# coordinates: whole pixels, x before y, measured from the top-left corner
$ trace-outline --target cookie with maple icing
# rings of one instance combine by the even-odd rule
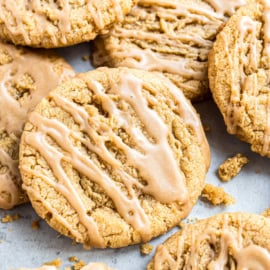
[[[114,270],[116,269],[110,268],[105,264],[103,263],[91,263],[87,265],[86,265],[81,268],[81,270]],[[11,269],[12,270],[58,270],[59,268],[55,266],[44,265],[44,266],[37,268],[27,268]]]
[[[28,201],[26,194],[21,187],[21,179],[18,167],[19,143],[24,124],[27,118],[27,114],[35,107],[42,98],[48,94],[50,90],[56,87],[59,83],[75,74],[72,68],[60,57],[52,53],[38,50],[32,50],[7,44],[0,42],[0,137],[0,208],[9,209],[17,205]]]
[[[152,260],[148,265],[147,270],[177,270],[186,269],[217,270],[226,269],[230,270],[239,269],[257,269],[266,270],[270,269],[270,220],[259,215],[244,213],[223,213],[198,222],[194,224],[184,225],[183,229],[172,236],[164,243],[157,247],[156,253]]]
[[[235,135],[240,139],[250,144],[252,150],[263,156],[270,157],[270,75],[270,1],[257,1],[239,9],[237,13],[230,19],[227,25],[219,35],[210,55],[209,68],[209,73],[210,85],[215,101],[219,108],[222,114],[229,133]]]
[[[134,6],[137,0],[82,0],[59,0],[55,1],[41,0],[34,0],[30,1],[22,0],[15,1],[1,0],[0,5],[1,12],[0,17],[0,38],[4,40],[11,41],[15,44],[24,45],[34,47],[51,48],[68,46],[88,41],[94,39],[98,33],[107,28],[113,23],[121,21],[126,13]]]
[[[187,98],[193,101],[197,101],[209,94],[207,72],[208,58],[208,54],[213,45],[217,33],[232,14],[249,0],[200,0],[196,1],[184,0],[140,0],[137,5],[125,18],[123,22],[114,25],[110,31],[104,35],[98,37],[93,44],[95,48],[92,57],[94,66],[101,66],[106,65],[112,67],[116,67],[123,66],[151,71],[161,72],[170,79],[183,91]]]
[[[188,214],[203,188],[205,175],[209,164],[209,148],[199,118],[197,114],[178,88],[165,77],[145,71],[122,68],[102,68],[79,75],[60,86],[41,102],[30,116],[24,130],[20,147],[20,167],[25,189],[37,213],[48,222],[51,226],[62,234],[66,235],[87,246],[102,248],[109,247],[120,247],[141,242],[147,242],[152,238],[166,232]]]

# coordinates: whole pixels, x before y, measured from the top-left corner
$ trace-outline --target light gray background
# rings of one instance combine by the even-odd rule
[[[202,121],[211,126],[211,131],[207,135],[211,147],[212,161],[210,169],[207,176],[206,181],[224,187],[226,191],[235,197],[237,201],[235,205],[228,207],[214,207],[200,200],[197,203],[190,215],[189,218],[205,218],[217,213],[227,211],[243,211],[259,213],[270,207],[270,159],[263,158],[249,150],[249,146],[239,141],[235,137],[228,135],[222,119],[213,101],[210,100],[199,104],[196,107],[201,115]],[[145,269],[153,254],[146,256],[141,256],[139,245],[120,249],[94,250],[87,251],[80,245],[73,246],[71,240],[60,235],[49,227],[45,222],[41,221],[39,230],[33,230],[31,224],[37,217],[29,204],[18,207],[12,211],[6,211],[0,210],[0,219],[7,214],[19,213],[21,217],[19,220],[12,223],[4,224],[0,223],[0,270],[7,270],[17,267],[36,267],[41,266],[44,262],[54,260],[52,259],[61,258],[63,262],[61,269],[71,265],[68,261],[68,257],[75,256],[87,262],[101,261],[106,263],[110,266],[120,270],[128,269],[133,270]],[[225,184],[219,181],[216,174],[217,168],[224,160],[239,152],[245,154],[251,161],[233,181]],[[82,44],[77,46],[59,50],[60,53],[73,65],[77,72],[81,72],[86,71],[92,68],[89,63],[82,60],[82,56],[89,55],[89,44]],[[151,242],[155,247],[178,229],[174,229],[165,235]]]

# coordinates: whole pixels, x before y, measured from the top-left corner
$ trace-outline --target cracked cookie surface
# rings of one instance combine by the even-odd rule
[[[21,186],[21,179],[18,167],[19,143],[24,124],[27,118],[27,114],[35,107],[42,98],[48,94],[50,90],[56,87],[59,83],[75,74],[72,68],[60,57],[52,53],[39,50],[32,50],[7,44],[0,42],[0,109],[0,202],[0,208],[9,209],[16,205],[29,201]]]
[[[209,74],[210,86],[215,100],[222,114],[229,133],[235,135],[241,140],[251,144],[251,149],[256,152],[264,156],[270,157],[270,89],[269,85],[270,81],[270,20],[270,3],[267,1],[256,1],[255,3],[251,3],[239,9],[235,15],[230,19],[226,26],[217,37],[217,40],[210,55],[209,66]]]
[[[178,224],[180,220],[188,214],[203,189],[205,175],[209,165],[209,148],[198,115],[177,87],[164,77],[144,71],[122,68],[117,69],[101,68],[90,72],[81,74],[70,81],[66,82],[50,93],[49,97],[43,100],[29,117],[29,121],[24,130],[20,150],[20,168],[25,188],[36,211],[43,218],[55,229],[85,245],[102,248],[109,247],[120,247],[142,242],[146,242]]]
[[[127,15],[122,23],[115,24],[110,31],[106,34],[97,38],[94,43],[95,48],[93,56],[93,63],[96,67],[105,65],[113,67],[123,66],[151,71],[161,72],[175,83],[184,93],[186,97],[194,101],[204,98],[208,93],[208,80],[207,76],[208,54],[213,45],[217,33],[223,26],[226,21],[238,8],[246,3],[246,0],[198,0],[194,1],[186,0],[140,0],[135,8]]]
[[[55,1],[41,0],[34,0],[30,1],[22,0],[15,1],[5,0],[0,0],[0,7],[1,11],[0,18],[0,37],[4,40],[12,41],[15,44],[24,45],[34,47],[51,48],[68,46],[88,41],[94,39],[98,33],[111,25],[112,23],[121,21],[126,13],[128,13],[137,0],[59,0]]]

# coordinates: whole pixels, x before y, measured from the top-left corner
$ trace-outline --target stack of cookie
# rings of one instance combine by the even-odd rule
[[[163,0],[47,1],[43,0],[15,1],[0,0],[0,37],[3,41],[0,45],[0,102],[1,106],[0,117],[0,208],[10,209],[29,200],[39,216],[58,232],[73,239],[87,247],[106,248],[116,248],[146,242],[166,232],[181,222],[189,213],[203,190],[206,174],[210,164],[210,151],[200,119],[190,101],[200,101],[210,95],[208,79],[208,56],[210,52],[209,71],[210,85],[214,98],[222,113],[229,132],[252,145],[252,150],[270,158],[270,97],[269,93],[270,21],[270,2],[246,0]],[[239,213],[218,215],[192,225],[188,225],[158,248],[156,254],[146,269],[270,269],[270,220],[259,215]],[[94,39],[92,63],[99,69],[76,75],[72,68],[61,58],[46,49],[73,45]],[[108,269],[104,264],[91,264],[81,269]],[[44,50],[25,48],[17,45],[42,48]]]

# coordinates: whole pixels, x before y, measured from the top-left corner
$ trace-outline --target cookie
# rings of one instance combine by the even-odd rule
[[[158,247],[155,256],[149,264],[146,270],[166,270],[197,269],[203,270],[226,269],[230,270],[239,269],[258,269],[265,270],[270,269],[270,220],[259,215],[244,213],[228,213],[217,215],[207,219],[203,220],[191,225],[187,225],[180,231],[172,236],[163,244]]]
[[[215,100],[222,114],[229,133],[235,135],[241,140],[250,144],[253,151],[259,153],[260,155],[270,157],[270,89],[269,85],[270,79],[270,31],[269,27],[270,23],[270,3],[267,1],[257,1],[239,9],[239,10],[229,21],[227,25],[219,35],[210,55],[209,66],[209,72],[210,86]]]
[[[0,42],[0,113],[0,208],[9,209],[16,205],[28,201],[26,194],[21,190],[21,180],[18,167],[19,144],[20,138],[27,115],[49,91],[65,79],[74,75],[73,69],[61,58],[52,53],[34,50],[30,50],[21,47],[17,47]]]
[[[108,267],[103,263],[91,263],[81,268],[81,270],[115,270],[113,269]],[[20,268],[16,270],[56,270],[60,269],[54,266],[48,266],[44,265],[44,266],[37,268]]]
[[[43,266],[42,266],[38,268],[25,268],[11,269],[12,270],[56,270],[60,269],[54,266],[49,266],[45,265]]]
[[[0,0],[0,7],[1,11],[0,18],[0,37],[4,40],[11,41],[16,44],[25,45],[33,47],[51,48],[67,46],[88,41],[94,39],[99,32],[107,28],[114,23],[122,20],[124,16],[138,0],[105,0],[101,1],[97,0],[60,0],[56,1],[40,0],[25,1],[25,0],[12,1],[6,0]]]
[[[175,83],[184,93],[187,98],[193,101],[197,101],[203,98],[209,93],[207,76],[208,54],[213,45],[217,33],[223,26],[229,17],[241,6],[249,0],[160,0],[156,1],[152,0],[140,0],[135,8],[127,15],[122,23],[115,24],[110,31],[106,34],[97,38],[94,43],[95,49],[92,57],[94,66],[99,66],[106,65],[112,67],[116,67],[123,66],[151,71],[161,72]]]
[[[25,127],[20,147],[20,167],[25,189],[37,213],[43,218],[56,230],[87,246],[102,248],[109,247],[120,247],[147,241],[154,237],[166,232],[188,214],[203,189],[205,176],[209,163],[209,149],[199,117],[179,89],[163,76],[144,71],[125,68],[112,69],[108,68],[101,68],[78,76],[60,86],[41,102],[29,117],[29,121]]]

